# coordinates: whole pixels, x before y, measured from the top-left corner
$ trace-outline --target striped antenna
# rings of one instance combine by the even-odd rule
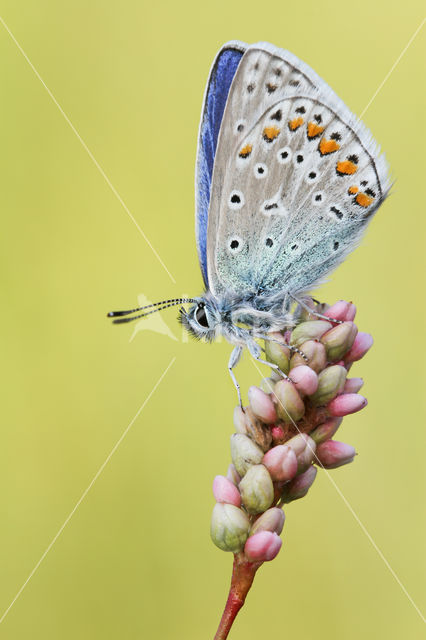
[[[173,299],[166,300],[130,310],[118,311],[112,311],[107,314],[107,317],[112,317],[117,318],[112,322],[115,324],[123,324],[165,309],[169,307],[185,303],[195,303],[195,299],[181,298]],[[144,313],[139,314],[130,318],[124,317],[139,311],[144,311]],[[148,309],[152,310],[145,312]]]

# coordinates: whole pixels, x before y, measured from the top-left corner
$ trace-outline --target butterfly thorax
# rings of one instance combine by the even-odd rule
[[[204,295],[196,298],[196,303],[187,311],[180,309],[180,321],[190,334],[199,339],[210,342],[222,336],[232,344],[245,345],[254,338],[261,337],[270,332],[282,330],[294,324],[293,315],[290,311],[290,299],[281,293],[280,296],[262,295],[252,292],[248,292],[242,295],[231,295],[215,298],[210,291],[206,291]]]

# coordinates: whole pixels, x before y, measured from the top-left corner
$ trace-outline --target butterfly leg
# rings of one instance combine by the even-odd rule
[[[344,321],[328,317],[312,309],[306,304],[301,300],[296,297],[293,294],[289,293],[290,297],[296,302],[305,310],[310,314],[318,318],[319,318],[332,322],[339,324],[340,324]]]
[[[299,349],[295,346],[281,341],[264,334],[256,334],[255,337],[261,339],[283,345],[287,347],[292,353],[296,353],[300,355],[306,362],[308,362],[308,358],[307,357],[303,352],[303,351]],[[261,350],[265,351],[264,349]]]
[[[237,391],[239,404],[242,410],[243,408],[241,394],[240,390],[240,386],[234,374],[233,369],[238,363],[241,357],[243,350],[243,346],[237,346],[232,350],[228,365],[228,370],[230,374],[232,380]]]
[[[247,346],[253,358],[259,363],[264,364],[268,366],[278,373],[283,379],[289,380],[288,376],[274,363],[269,362],[264,360],[260,358],[261,350],[260,346],[256,342],[252,341],[248,341]]]

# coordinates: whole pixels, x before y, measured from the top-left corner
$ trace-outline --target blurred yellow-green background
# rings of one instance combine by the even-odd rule
[[[202,291],[193,233],[194,200],[193,181],[197,132],[205,81],[216,50],[228,39],[265,40],[291,50],[315,69],[357,114],[363,110],[424,18],[421,0],[343,3],[327,0],[301,3],[240,1],[124,2],[4,0],[0,14],[177,282],[172,282],[2,24],[0,28],[2,359],[0,609],[3,615],[45,551],[49,551],[0,625],[0,637],[10,639],[128,639],[196,640],[212,638],[226,597],[232,558],[214,547],[209,538],[212,477],[227,470],[235,393],[226,369],[230,345],[208,346],[183,339],[174,309],[166,311],[162,318],[177,339],[146,329],[130,340],[134,327],[112,327],[105,317],[107,310],[134,306],[140,293],[152,301]],[[340,436],[357,448],[355,464],[333,471],[333,478],[416,604],[424,608],[424,343],[422,339],[425,309],[424,124],[425,100],[422,80],[426,29],[415,38],[363,117],[387,154],[397,184],[374,221],[362,245],[317,294],[322,300],[350,299],[358,303],[358,325],[375,336],[375,347],[353,373],[364,376],[369,408],[345,421]],[[418,613],[323,472],[306,499],[288,506],[282,554],[262,570],[231,635],[233,640],[257,638],[421,638],[424,628]],[[144,402],[144,407],[57,539],[53,539]],[[237,372],[244,390],[259,379],[247,356]],[[153,388],[173,359],[173,363],[152,395]]]

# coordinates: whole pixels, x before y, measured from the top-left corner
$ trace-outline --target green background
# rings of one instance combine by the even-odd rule
[[[109,309],[135,306],[139,294],[155,300],[202,291],[193,233],[193,176],[199,116],[208,69],[218,48],[228,39],[265,40],[290,50],[315,68],[356,114],[362,111],[423,19],[422,2],[276,2],[233,1],[197,2],[58,2],[2,1],[0,13],[172,274],[172,282],[3,26],[0,30],[0,58],[2,354],[0,609],[4,612],[173,358],[174,363],[0,626],[0,636],[9,639],[141,638],[198,640],[212,638],[226,597],[232,558],[214,547],[209,538],[212,477],[227,470],[235,393],[226,370],[229,344],[208,346],[184,339],[173,308],[162,315],[177,341],[155,331],[140,331],[131,342],[133,327],[112,327],[104,316]],[[317,294],[323,300],[351,299],[359,306],[357,325],[375,336],[375,347],[353,373],[365,377],[369,408],[346,419],[338,435],[359,451],[354,464],[331,472],[336,483],[418,606],[424,606],[424,414],[424,291],[421,280],[424,267],[425,98],[422,85],[425,45],[424,27],[369,107],[364,120],[386,152],[397,184],[371,226],[364,242]],[[233,640],[257,638],[420,638],[423,630],[420,617],[325,474],[321,472],[308,497],[287,507],[282,551],[274,562],[263,567],[231,636]],[[244,391],[259,378],[247,355],[237,371]]]

